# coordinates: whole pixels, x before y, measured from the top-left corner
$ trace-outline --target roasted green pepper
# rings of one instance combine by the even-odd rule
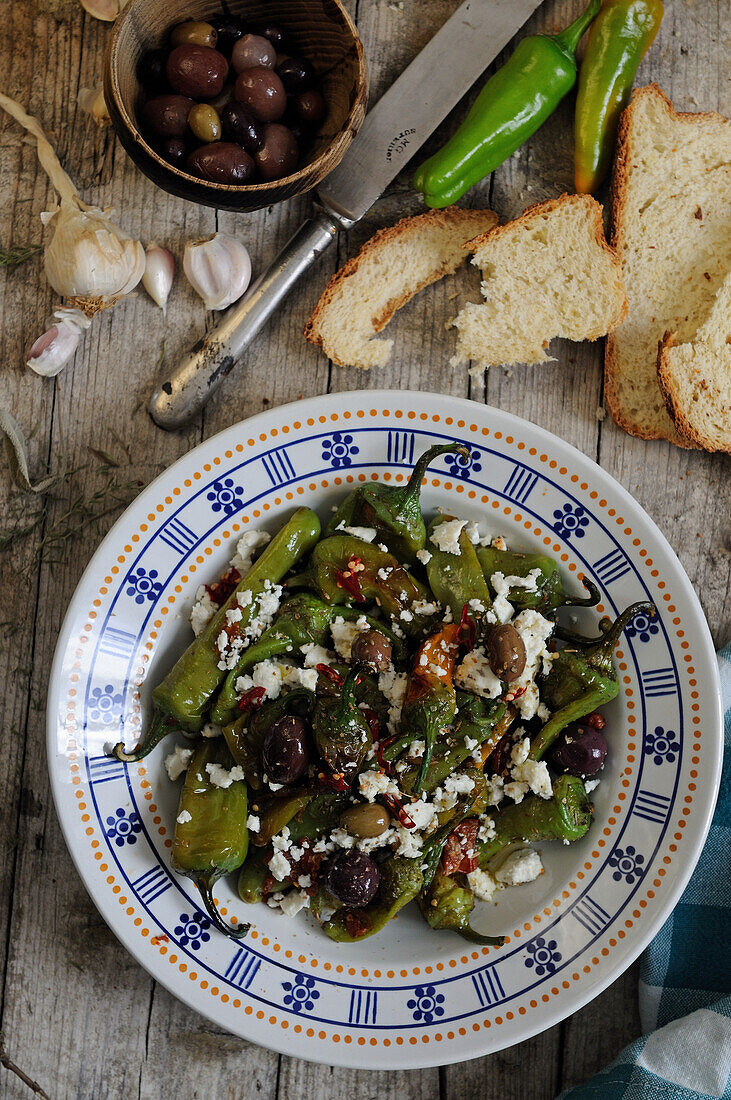
[[[343,908],[322,925],[323,931],[332,939],[338,942],[355,942],[377,933],[406,905],[418,895],[424,881],[419,860],[390,857],[381,866],[381,878],[378,891],[374,899],[362,909]]]
[[[535,580],[535,590],[517,584],[510,586],[506,598],[517,610],[534,609],[543,613],[552,611],[564,606],[594,606],[600,601],[600,593],[596,586],[587,578],[582,579],[582,583],[589,593],[587,597],[573,596],[565,592],[559,566],[553,558],[539,553],[521,553],[489,547],[480,547],[477,551],[477,556],[485,578],[489,584],[492,576],[499,572],[508,577],[528,578],[530,573],[538,570]]]
[[[416,561],[416,553],[425,547],[426,531],[420,505],[420,495],[423,478],[429,465],[441,454],[458,452],[469,460],[469,451],[462,444],[454,443],[433,446],[421,455],[414,467],[406,485],[402,487],[378,482],[363,485],[353,490],[333,516],[326,527],[326,535],[336,534],[339,528],[353,526],[373,527],[391,552],[407,563]]]
[[[484,870],[493,858],[509,845],[518,842],[530,843],[557,839],[572,842],[584,837],[592,821],[593,807],[586,793],[582,780],[572,775],[560,775],[553,784],[553,797],[547,800],[535,795],[528,795],[518,804],[509,804],[492,816],[496,834],[491,839],[477,843],[478,866]]]
[[[305,719],[310,715],[315,704],[315,694],[304,688],[294,688],[283,692],[278,698],[264,702],[261,706],[252,712],[244,713],[234,721],[223,726],[223,735],[235,760],[243,769],[249,786],[258,792],[262,787],[261,749],[264,737],[271,726],[282,717],[292,715]]]
[[[413,794],[419,794],[424,786],[435,745],[452,724],[456,709],[456,694],[453,682],[454,666],[459,652],[460,628],[457,623],[443,625],[441,630],[427,638],[417,651],[402,708],[401,725],[412,740],[422,739],[426,744],[418,775],[413,787]]]
[[[575,114],[575,188],[578,193],[594,193],[603,181],[609,169],[620,115],[628,103],[632,86],[639,64],[656,37],[664,14],[664,7],[660,0],[605,0],[591,27],[580,69]]]
[[[416,190],[423,193],[426,206],[443,209],[455,202],[471,187],[489,174],[509,157],[542,125],[575,84],[577,73],[575,54],[580,39],[599,10],[601,0],[591,0],[584,12],[568,27],[557,36],[535,35],[521,40],[508,62],[489,79],[475,100],[464,121],[450,140],[416,171],[413,183]]]
[[[212,895],[212,887],[219,878],[235,870],[243,864],[247,856],[249,839],[247,827],[247,786],[244,780],[235,780],[227,787],[215,786],[206,767],[218,765],[229,771],[234,763],[224,741],[218,738],[204,740],[198,745],[190,762],[181,793],[172,849],[172,867],[179,873],[191,878],[200,891],[205,909],[216,928],[232,938],[240,938],[248,933],[249,925],[228,926],[218,913]]]
[[[432,929],[453,931],[470,942],[485,945],[503,945],[504,937],[486,936],[475,931],[470,924],[470,918],[475,902],[473,893],[464,874],[447,875],[440,867],[436,872],[429,886],[419,894],[418,905],[423,917]]]
[[[455,621],[460,622],[465,607],[473,621],[477,622],[491,606],[492,600],[475,548],[463,527],[459,536],[459,553],[455,554],[441,549],[435,544],[432,535],[443,523],[452,521],[453,517],[439,514],[428,527],[430,559],[426,567],[430,587],[437,600],[445,607],[449,607]],[[476,610],[473,603],[482,610]]]
[[[122,761],[135,762],[147,755],[170,729],[178,727],[189,733],[201,731],[211,699],[226,675],[226,670],[219,667],[221,656],[216,643],[222,630],[241,632],[254,616],[258,606],[258,598],[265,590],[265,585],[278,583],[299,559],[314,546],[320,535],[320,520],[310,508],[299,508],[269,543],[225,603],[219,609],[203,631],[187,649],[153,692],[153,717],[141,743],[131,752],[125,752],[123,741],[115,745],[112,754]],[[226,611],[239,607],[237,595],[248,590],[254,594],[248,606],[241,608],[242,616],[236,624],[227,624]]]
[[[369,724],[363,712],[357,704],[355,692],[356,684],[363,673],[353,668],[348,674],[338,695],[319,698],[314,710],[312,726],[314,739],[320,756],[325,762],[335,777],[340,778],[348,785],[361,768],[373,739]]]
[[[655,614],[654,604],[642,602],[630,606],[596,639],[583,639],[561,628],[557,629],[557,636],[571,637],[572,642],[560,651],[541,687],[541,698],[553,713],[547,722],[533,739],[530,754],[533,759],[540,760],[564,728],[616,697],[619,690],[617,675],[613,663],[613,653],[622,632],[629,621],[640,611]]]
[[[321,540],[312,552],[308,569],[301,579],[313,585],[325,601],[340,605],[346,602],[365,603],[370,599],[375,600],[385,613],[399,622],[399,627],[409,636],[418,636],[431,617],[417,608],[420,603],[428,605],[432,599],[429,590],[411,575],[395,556],[359,539],[346,535],[334,535]],[[412,606],[416,601],[417,609]]]

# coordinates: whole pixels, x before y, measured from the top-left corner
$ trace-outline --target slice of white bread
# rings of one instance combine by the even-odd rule
[[[372,339],[393,317],[394,313],[426,286],[455,271],[468,258],[463,246],[470,238],[497,225],[497,216],[492,210],[471,210],[452,207],[406,218],[378,232],[331,278],[305,327],[304,334],[309,341],[318,346],[338,365],[365,368],[385,366],[390,357],[393,341]]]
[[[521,217],[469,242],[466,247],[475,254],[472,263],[482,268],[484,304],[469,303],[451,323],[458,329],[457,349],[453,364],[473,360],[473,372],[497,364],[540,363],[548,361],[547,348],[551,340],[558,336],[575,341],[598,339],[623,319],[627,307],[618,260],[604,238],[601,206],[588,195],[567,195],[529,207]]]
[[[677,333],[667,333],[660,346],[657,363],[658,381],[676,429],[694,445],[707,450],[731,453],[731,274],[728,274],[717,294],[709,315],[690,342],[680,343]]]
[[[716,293],[731,266],[731,123],[718,114],[679,114],[656,84],[636,90],[620,121],[619,140],[612,181],[612,242],[620,257],[629,300],[629,317],[607,340],[605,364],[606,402],[616,422],[628,432],[646,439],[667,439],[680,446],[694,445],[677,431],[666,407],[657,379],[657,348],[666,331],[675,332],[680,343],[692,339],[709,314]]]

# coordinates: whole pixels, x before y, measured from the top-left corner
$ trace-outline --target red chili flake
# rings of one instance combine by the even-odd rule
[[[586,725],[596,730],[603,730],[606,725],[606,721],[602,715],[597,712],[593,712],[584,719]]]
[[[470,652],[474,649],[476,638],[476,626],[472,618],[469,613],[468,605],[466,602],[463,606],[460,623],[460,637],[462,645]]]
[[[337,585],[347,592],[358,602],[365,602],[365,597],[362,592],[359,580],[357,574],[363,571],[364,567],[359,557],[351,557],[346,570],[335,569]]]
[[[252,708],[260,706],[265,698],[266,690],[264,687],[253,687],[242,695],[237,704],[239,710],[243,711]]]
[[[349,790],[350,786],[343,773],[327,774],[320,771],[318,778],[322,784],[338,792],[343,792]]]
[[[274,892],[274,888],[277,881],[270,873],[265,878],[262,884],[262,893],[264,897]]]
[[[329,679],[331,682],[340,687],[344,683],[344,679],[337,671],[327,664],[321,663],[316,665],[317,671]]]
[[[388,808],[396,815],[401,826],[407,829],[412,829],[416,828],[416,824],[396,796],[385,794],[383,799]]]
[[[378,714],[370,708],[364,708],[363,713],[369,725],[372,737],[374,742],[378,741],[380,725]]]
[[[479,824],[477,818],[470,818],[456,825],[447,838],[442,855],[442,862],[443,870],[446,875],[452,875],[458,871],[469,873],[477,867],[477,858],[475,854]]]
[[[511,702],[520,697],[526,692],[526,688],[527,687],[523,686],[510,691],[505,695],[505,702]]]
[[[393,736],[378,743],[377,752],[377,758],[379,766],[390,776],[391,766],[389,761],[384,760],[383,753],[387,748],[397,740],[397,736]]]
[[[357,910],[347,910],[344,915],[344,920],[348,934],[353,938],[357,938],[363,935],[368,929],[368,920]]]
[[[231,568],[228,572],[221,577],[218,582],[211,585],[206,585],[205,588],[212,601],[219,606],[225,602],[234,590],[241,579],[241,576],[237,569]]]
[[[302,857],[292,864],[289,876],[292,882],[311,898],[318,892],[318,882],[320,867],[323,858],[322,854],[313,852],[305,839],[302,844],[304,851]],[[311,885],[307,887],[299,887],[299,877],[309,875],[311,879]]]

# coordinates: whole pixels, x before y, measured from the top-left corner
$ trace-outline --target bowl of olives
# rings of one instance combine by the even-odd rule
[[[366,61],[355,26],[339,0],[197,0],[131,0],[116,21],[105,64],[104,93],[114,127],[123,146],[138,167],[165,191],[208,206],[241,211],[255,210],[312,189],[338,164],[365,117],[368,87]]]

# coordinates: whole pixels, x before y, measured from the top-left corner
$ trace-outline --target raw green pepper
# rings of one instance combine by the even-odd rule
[[[552,798],[544,799],[536,795],[528,795],[518,804],[510,804],[492,816],[496,835],[487,841],[478,841],[477,850],[479,868],[485,870],[492,859],[509,845],[518,842],[529,843],[557,839],[573,842],[584,836],[588,830],[592,820],[593,806],[586,793],[582,780],[575,776],[563,774],[554,781]]]
[[[575,114],[575,188],[578,193],[594,193],[603,181],[609,169],[620,115],[628,103],[632,86],[639,64],[656,37],[664,14],[664,7],[660,0],[604,0],[602,7],[591,27],[580,69]]]
[[[293,688],[284,692],[275,699],[264,702],[256,711],[244,713],[234,721],[223,726],[223,735],[235,760],[243,769],[249,786],[256,791],[262,788],[261,748],[265,734],[274,723],[282,717],[292,715],[302,718],[308,718],[315,704],[315,694],[304,688]]]
[[[453,442],[448,444],[433,446],[421,455],[414,467],[407,483],[404,487],[377,482],[360,486],[353,490],[333,516],[326,527],[326,535],[334,535],[341,526],[360,526],[376,528],[379,537],[397,557],[409,564],[416,560],[416,553],[425,547],[426,531],[420,507],[420,492],[427,468],[439,455],[458,452],[469,460],[469,451],[463,445]]]
[[[355,942],[379,932],[400,910],[417,896],[424,882],[419,860],[391,857],[381,865],[381,880],[375,899],[362,909],[343,908],[322,925],[323,931],[332,939],[338,942]]]
[[[459,553],[455,554],[439,549],[432,537],[437,528],[455,517],[439,515],[431,521],[428,530],[430,559],[426,567],[430,587],[437,600],[445,607],[449,607],[456,622],[460,622],[465,606],[469,609],[470,601],[477,600],[482,606],[482,612],[477,612],[473,609],[469,610],[470,617],[476,622],[491,606],[492,600],[476,550],[463,527],[459,536]]]
[[[454,666],[459,652],[460,628],[457,623],[443,625],[440,631],[432,635],[424,641],[417,651],[402,708],[401,725],[412,740],[424,740],[425,748],[418,775],[413,787],[413,794],[419,794],[423,788],[436,742],[447,732],[454,719],[456,708],[456,694],[453,682]]]
[[[591,0],[584,12],[570,26],[557,36],[537,35],[523,39],[505,65],[489,79],[477,97],[462,124],[450,140],[416,171],[413,183],[416,190],[423,193],[426,206],[443,209],[455,202],[471,187],[489,174],[517,150],[543,123],[554,111],[576,82],[577,70],[575,55],[579,41],[599,10],[601,0]]]
[[[396,557],[362,540],[346,535],[334,535],[321,540],[312,552],[308,569],[302,578],[313,585],[325,601],[340,605],[347,601],[362,603],[373,598],[388,616],[399,621],[400,628],[409,636],[417,636],[431,617],[411,607],[414,602],[430,603],[431,597],[429,590],[411,575]]]
[[[226,670],[218,667],[221,657],[216,641],[227,624],[226,612],[238,607],[237,594],[249,590],[254,594],[251,603],[242,609],[242,620],[227,627],[229,632],[241,632],[256,613],[259,597],[267,584],[278,583],[299,559],[314,546],[320,535],[320,521],[310,508],[299,508],[272,539],[230,596],[214,615],[204,630],[187,649],[152,694],[154,711],[151,722],[140,744],[131,752],[125,752],[123,741],[115,745],[112,754],[124,762],[135,762],[147,755],[170,729],[178,727],[190,733],[199,733],[204,723],[205,715],[214,694],[226,675]]]
[[[565,606],[595,606],[601,598],[598,588],[587,578],[582,578],[582,583],[589,593],[586,597],[572,596],[565,592],[560,570],[556,561],[549,556],[538,553],[521,553],[489,547],[480,547],[476,552],[485,578],[489,583],[492,576],[499,572],[507,577],[512,576],[527,578],[532,571],[538,570],[535,592],[517,584],[509,587],[506,598],[517,610],[534,609],[544,613]]]
[[[259,639],[244,651],[238,665],[229,672],[211,710],[211,720],[220,725],[230,722],[236,717],[238,697],[236,683],[240,676],[262,661],[293,652],[299,653],[300,647],[312,642],[322,646],[326,642],[329,628],[334,618],[339,616],[347,620],[355,620],[364,615],[362,611],[345,606],[327,603],[313,594],[302,592],[291,597],[282,604],[277,618],[271,627],[263,633]],[[402,641],[385,624],[365,616],[370,625],[383,633],[391,642],[393,655],[397,661],[403,659],[405,648]]]
[[[314,739],[320,756],[330,769],[334,776],[349,784],[352,779],[360,770],[367,753],[372,744],[372,733],[366,717],[357,704],[355,693],[356,684],[363,674],[358,669],[352,669],[348,674],[338,694],[319,698],[314,710],[312,726]]]
[[[566,726],[590,713],[617,696],[619,685],[613,662],[613,652],[621,634],[629,621],[640,611],[655,614],[654,604],[642,602],[630,606],[596,639],[583,639],[557,627],[557,636],[571,637],[572,642],[560,651],[541,687],[541,699],[553,713],[532,741],[530,757],[539,761]]]
[[[172,848],[172,867],[179,873],[191,878],[200,891],[206,911],[215,927],[232,938],[240,938],[248,933],[249,925],[228,926],[218,913],[212,895],[212,887],[219,878],[235,870],[243,864],[247,856],[249,839],[247,827],[247,786],[244,780],[236,780],[224,788],[213,784],[212,777],[206,769],[208,765],[219,765],[229,771],[234,763],[223,739],[204,739],[197,747],[189,764],[181,794]]]
[[[436,872],[429,887],[419,894],[418,905],[423,917],[432,929],[453,931],[470,942],[485,945],[502,945],[505,938],[482,935],[470,926],[470,916],[475,904],[473,893],[464,874],[446,875],[440,867]]]

